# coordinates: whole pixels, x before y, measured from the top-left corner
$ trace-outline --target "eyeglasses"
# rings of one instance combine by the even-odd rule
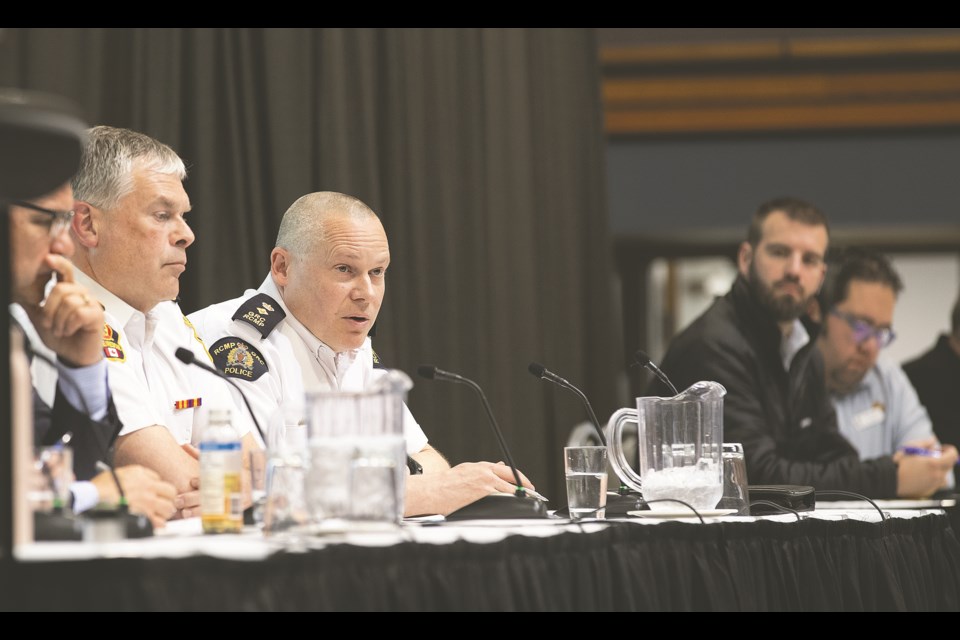
[[[858,345],[863,343],[871,337],[876,338],[879,348],[884,348],[891,344],[896,336],[891,327],[883,327],[879,328],[875,327],[867,321],[857,317],[840,311],[834,308],[830,313],[846,322],[852,331],[855,340]]]
[[[29,209],[49,216],[49,219],[44,223],[39,223],[48,227],[50,239],[55,238],[65,231],[69,227],[75,212],[71,210],[65,211],[57,211],[49,209],[24,201],[14,201],[9,203],[15,206]]]

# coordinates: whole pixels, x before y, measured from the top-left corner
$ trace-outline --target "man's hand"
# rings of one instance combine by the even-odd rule
[[[162,528],[175,511],[173,502],[176,491],[173,485],[162,480],[156,472],[139,465],[129,465],[115,469],[129,506],[130,511],[147,515],[155,529]],[[104,471],[91,480],[98,490],[101,502],[112,503],[118,502],[120,497],[112,475],[109,471]]]
[[[445,515],[482,497],[497,492],[513,494],[516,490],[513,474],[509,466],[499,463],[479,462],[461,464],[446,470],[415,476],[408,476],[405,505],[405,515],[441,514]],[[521,473],[520,477],[524,487],[536,490],[526,476]]]
[[[104,322],[104,312],[102,307],[83,286],[75,282],[72,262],[60,255],[50,254],[45,257],[46,264],[58,273],[58,282],[50,291],[43,305],[24,305],[25,310],[43,342],[65,363],[75,366],[89,366],[103,359],[102,338]]]
[[[897,481],[897,496],[903,498],[919,498],[928,497],[945,485],[949,471],[953,468],[958,459],[957,449],[952,445],[945,445],[939,451],[939,455],[909,455],[899,450],[893,457],[898,464]]]
[[[200,481],[199,477],[190,478],[190,484],[191,490],[177,495],[174,501],[174,505],[177,511],[176,516],[180,518],[198,517],[201,515],[200,506]],[[189,443],[185,443],[180,447],[194,459],[199,460],[199,451],[196,447]]]

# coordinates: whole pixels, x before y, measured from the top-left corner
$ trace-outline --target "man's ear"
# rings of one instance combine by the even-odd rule
[[[749,242],[744,241],[741,244],[738,251],[738,269],[741,275],[745,277],[748,277],[750,266],[754,257],[754,251]]]
[[[102,213],[87,203],[82,201],[74,201],[74,216],[71,222],[71,229],[75,240],[84,247],[97,247],[99,240],[99,229],[102,222],[101,217]]]
[[[276,284],[280,287],[286,287],[289,280],[289,273],[291,261],[291,257],[288,251],[280,247],[275,247],[272,251],[270,256],[271,260],[271,273]]]

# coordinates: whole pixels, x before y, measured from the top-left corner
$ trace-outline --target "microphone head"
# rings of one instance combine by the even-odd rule
[[[528,371],[533,375],[538,378],[543,378],[546,368],[541,364],[535,362],[531,362],[528,367]]]
[[[635,353],[635,359],[641,366],[646,367],[651,364],[651,360],[649,356],[642,350],[638,349]]]
[[[436,376],[437,368],[432,365],[420,365],[417,370],[418,374],[422,377],[428,379],[434,379]]]
[[[190,350],[182,347],[176,349],[175,355],[180,361],[184,363],[189,364],[193,363],[195,359],[194,353]]]

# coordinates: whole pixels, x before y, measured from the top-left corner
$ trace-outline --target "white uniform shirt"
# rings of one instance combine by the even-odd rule
[[[192,351],[200,362],[211,362],[205,346],[176,303],[172,301],[161,303],[145,314],[132,307],[77,269],[75,277],[103,305],[105,312],[103,346],[108,365],[109,386],[122,424],[121,436],[155,425],[165,426],[178,444],[199,443],[207,412],[210,408],[230,408],[234,426],[242,437],[251,429],[250,419],[232,396],[229,385],[211,373],[181,362],[175,356],[176,348],[183,347]]]
[[[263,427],[287,415],[304,416],[305,391],[362,391],[386,371],[374,367],[374,355],[369,337],[359,349],[337,353],[313,335],[287,308],[272,278],[269,274],[258,290],[247,290],[241,297],[219,303],[190,314],[190,319],[208,346],[219,370],[229,369],[228,375],[248,383],[243,388]],[[408,453],[420,452],[429,441],[408,409],[404,404],[404,434]],[[261,294],[266,294],[280,306],[279,310],[269,303],[252,310],[249,300]],[[280,309],[286,315],[278,320]],[[235,319],[247,315],[249,320]]]

